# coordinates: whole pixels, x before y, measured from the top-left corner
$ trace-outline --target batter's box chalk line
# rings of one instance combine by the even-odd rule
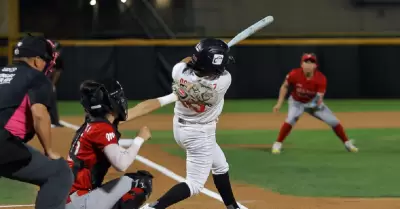
[[[136,155],[136,160],[160,172],[170,178],[173,179],[178,182],[184,182],[185,178],[181,176],[180,176],[168,169],[150,160],[139,155]],[[223,203],[223,201],[221,197],[218,193],[212,191],[206,188],[205,188],[200,192]],[[68,128],[75,130],[79,129],[79,126],[77,126],[68,122],[61,120],[60,119],[60,124],[63,125]],[[132,143],[132,139],[121,139],[119,143],[123,146],[128,146]],[[241,208],[242,209],[249,209],[243,205],[239,203],[238,204]]]
[[[12,208],[27,207],[32,207],[36,206],[33,204],[29,204],[31,205],[0,205],[0,208]]]

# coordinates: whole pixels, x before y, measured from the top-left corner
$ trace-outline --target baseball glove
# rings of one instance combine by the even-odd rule
[[[312,100],[304,105],[305,108],[318,109],[322,107],[322,103],[319,104],[320,96],[318,95],[316,95]]]

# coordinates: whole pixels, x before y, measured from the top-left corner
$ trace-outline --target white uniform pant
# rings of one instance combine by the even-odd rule
[[[186,152],[186,182],[190,189],[192,196],[198,194],[203,188],[211,170],[213,174],[218,175],[228,173],[229,167],[224,154],[220,147],[216,142],[216,122],[205,124],[183,124],[178,122],[178,116],[174,117],[173,125],[174,137],[179,146],[183,148]]]

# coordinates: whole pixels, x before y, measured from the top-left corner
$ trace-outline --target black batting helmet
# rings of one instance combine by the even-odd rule
[[[195,70],[206,73],[221,74],[226,70],[226,66],[233,61],[233,57],[228,55],[229,49],[227,44],[223,41],[219,39],[212,38],[208,38],[200,41],[195,47],[196,51],[193,55],[191,63],[190,63]]]
[[[98,82],[93,80],[87,80],[83,82],[80,87],[81,99],[81,103],[85,110],[88,114],[94,117],[103,117],[109,113],[114,113],[117,121],[122,121],[126,120],[127,116],[127,108],[128,110],[127,101],[122,87],[117,80],[109,79],[102,82]]]

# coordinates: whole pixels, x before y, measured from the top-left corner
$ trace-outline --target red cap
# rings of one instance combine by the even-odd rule
[[[303,55],[301,59],[301,62],[307,61],[311,61],[317,63],[317,58],[315,54],[311,53],[307,53],[303,54]]]

